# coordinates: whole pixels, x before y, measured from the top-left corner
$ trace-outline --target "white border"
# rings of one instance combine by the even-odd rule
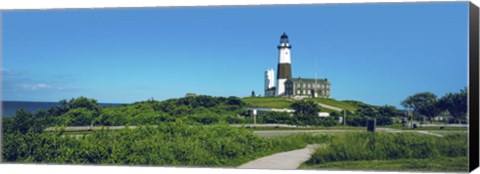
[[[0,0],[0,10],[37,9],[58,9],[107,8],[130,7],[158,7],[181,6],[216,6],[251,5],[310,4],[355,3],[390,2],[426,2],[428,1],[410,0],[227,0],[164,0],[160,1],[156,0]],[[104,174],[113,173],[117,174],[130,173],[165,173],[169,174],[200,173],[206,173],[259,174],[269,173],[282,174],[287,174],[296,173],[300,174],[327,173],[353,174],[374,173],[404,173],[415,174],[412,172],[396,172],[348,171],[288,170],[258,170],[238,169],[198,168],[184,168],[162,167],[138,167],[116,166],[89,166],[71,165],[13,164],[0,164],[0,169],[1,173],[14,173],[55,174],[77,173],[81,174],[100,173]],[[460,1],[466,1],[464,0],[436,0],[432,2]],[[479,6],[480,0],[472,0],[473,3]],[[473,173],[480,173],[480,169],[476,169]]]
[[[167,174],[236,174],[316,174],[323,173],[330,174],[328,173],[343,174],[369,174],[373,173],[396,174],[425,174],[426,172],[419,173],[411,172],[381,171],[356,171],[312,170],[277,170],[255,169],[243,169],[221,168],[191,168],[159,167],[147,167],[145,166],[141,167],[119,166],[104,166],[82,165],[56,165],[14,164],[0,164],[0,171],[8,173],[23,174],[23,173],[42,174],[89,174],[93,173],[110,174],[142,174],[146,173]],[[433,174],[432,172],[428,172]]]

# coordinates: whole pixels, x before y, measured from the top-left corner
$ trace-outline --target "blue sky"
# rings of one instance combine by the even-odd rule
[[[467,85],[468,33],[468,2],[449,3],[391,3],[320,5],[200,7],[148,8],[95,9],[81,10],[23,10],[2,12],[2,54],[3,100],[40,101],[55,101],[81,96],[94,98],[101,102],[118,103],[127,103],[144,100],[152,97],[159,100],[181,97],[189,92],[218,96],[248,96],[252,90],[263,94],[264,71],[268,68],[276,68],[278,58],[276,46],[283,31],[289,35],[292,46],[292,65],[293,77],[315,77],[315,58],[319,78],[328,78],[332,85],[331,97],[339,100],[352,99],[378,105],[392,105],[400,107],[399,103],[408,96],[418,92],[429,91],[441,96],[448,92],[457,92]]]

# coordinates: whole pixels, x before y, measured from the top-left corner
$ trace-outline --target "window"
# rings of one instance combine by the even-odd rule
[[[306,94],[306,90],[303,90],[303,94]]]
[[[300,94],[300,90],[297,90],[297,94]]]

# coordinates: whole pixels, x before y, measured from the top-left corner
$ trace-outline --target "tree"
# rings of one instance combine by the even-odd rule
[[[389,117],[393,117],[397,116],[398,111],[397,110],[394,106],[384,105],[386,106],[379,107],[378,110],[378,114],[381,116]]]
[[[240,98],[232,96],[231,96],[226,99],[226,103],[229,105],[233,105],[244,106],[245,104]]]
[[[449,93],[439,99],[438,104],[439,107],[444,110],[448,110],[451,115],[457,120],[460,122],[462,119],[466,119],[467,105],[467,88],[465,88],[456,93]]]
[[[61,125],[70,126],[84,126],[91,125],[95,118],[95,112],[91,110],[89,110],[85,108],[74,108],[76,109],[72,109],[68,112],[61,116],[60,117],[64,122],[61,123]]]
[[[32,113],[28,112],[23,109],[19,109],[19,111],[18,109],[14,118],[14,121],[12,122],[13,126],[12,126],[14,131],[18,131],[24,134],[28,132],[31,128],[32,129],[36,132],[41,132],[41,125],[38,125],[36,122],[35,114],[34,116]]]
[[[69,106],[69,109],[81,108],[85,108],[89,110],[93,111],[97,114],[101,113],[100,112],[100,107],[95,99],[91,99],[84,97],[79,97],[75,99],[73,98],[68,102]],[[65,101],[60,101],[61,103],[61,104]]]
[[[360,116],[364,116],[368,117],[375,118],[378,116],[378,111],[375,107],[369,106],[361,106],[357,109],[356,113]]]
[[[422,93],[418,93],[412,96],[410,96],[401,103],[402,106],[413,109],[413,113],[416,114],[422,115],[427,117],[431,120],[442,111],[438,106],[437,103],[437,97],[435,94],[428,92],[424,92]]]
[[[301,126],[308,125],[318,125],[318,112],[320,112],[320,108],[319,107],[315,102],[311,101],[301,100],[303,101],[298,101],[292,104],[291,107],[295,110],[294,113],[294,118],[297,125],[303,125]]]

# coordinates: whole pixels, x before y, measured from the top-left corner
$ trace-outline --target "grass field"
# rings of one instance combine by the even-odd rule
[[[418,171],[468,171],[468,159],[467,155],[468,151],[467,135],[464,133],[457,133],[438,137],[427,135],[416,134],[412,132],[399,134],[379,133],[374,134],[368,133],[352,133],[336,134],[331,140],[325,148],[317,149],[310,159],[300,167],[304,169],[321,169],[364,170],[382,170],[387,171],[391,170]],[[457,132],[452,130],[447,132]]]
[[[336,111],[326,108],[319,106],[322,113],[323,112],[328,112],[329,113],[334,112],[338,112],[338,113],[340,112]]]
[[[290,108],[291,104],[295,102],[297,100],[287,98],[277,97],[247,97],[242,99],[247,105],[249,107],[254,107],[275,108]],[[345,102],[338,101],[334,99],[324,98],[316,98],[314,99],[307,99],[315,102],[333,106],[346,109],[353,112],[357,109],[356,107],[352,105]],[[332,112],[335,111],[327,108],[326,108],[320,107],[321,111],[324,112]]]
[[[278,97],[247,97],[242,99],[247,105],[249,107],[255,107],[274,108],[291,108],[290,106],[294,101],[295,100]]]
[[[438,157],[440,158],[426,159],[409,159],[387,160],[379,160],[357,161],[349,161],[333,162],[315,165],[308,165],[302,164],[301,169],[330,169],[339,170],[337,169],[346,170],[348,169],[353,170],[381,170],[386,171],[391,170],[400,171],[398,170],[411,171],[433,171],[442,172],[446,171],[455,172],[463,172],[468,171],[468,157]]]
[[[345,102],[338,101],[334,99],[328,98],[310,98],[312,99],[307,99],[319,103],[321,103],[337,107],[347,109],[348,111],[355,112],[353,111],[357,110],[357,106],[356,108],[355,106]]]
[[[251,127],[245,127],[245,129],[260,130],[276,130],[280,131],[285,130],[366,130],[366,128],[365,127],[361,127],[343,126],[333,126],[327,127],[323,126],[315,127],[276,127],[278,128],[272,127],[255,127],[249,126]]]
[[[444,129],[440,129],[440,127],[419,127],[414,129],[410,128],[401,128],[399,129],[406,130],[432,130],[436,131],[443,130],[451,131],[449,130],[460,131],[466,131],[469,129],[466,127],[447,127],[449,126],[445,127]]]

